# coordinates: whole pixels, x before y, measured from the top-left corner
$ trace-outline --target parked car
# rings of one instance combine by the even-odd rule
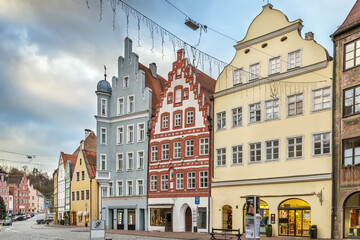
[[[23,216],[21,215],[17,216],[16,216],[14,220],[15,221],[21,221],[25,220]]]
[[[36,215],[33,213],[31,213],[30,216],[33,217]]]
[[[5,220],[3,224],[4,226],[8,226],[12,225],[12,221],[9,219],[7,220]]]
[[[31,217],[31,215],[30,214],[26,214],[26,219],[32,218]]]
[[[44,224],[45,222],[45,214],[39,214],[37,217],[37,222],[36,220],[37,224]]]

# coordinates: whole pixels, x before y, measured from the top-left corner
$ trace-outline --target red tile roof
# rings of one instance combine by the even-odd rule
[[[353,7],[349,13],[345,20],[342,24],[335,32],[333,35],[335,35],[339,34],[344,31],[345,31],[355,25],[360,23],[360,0],[357,0]]]
[[[145,86],[151,89],[152,91],[152,113],[154,114],[156,110],[156,105],[160,103],[160,95],[161,93],[164,89],[164,84],[166,81],[164,78],[157,74],[157,79],[153,78],[151,73],[150,69],[144,66],[143,64],[139,63],[139,69],[143,70],[145,73]]]
[[[71,161],[72,163],[72,172],[73,170],[76,162],[77,156],[77,155],[66,154],[63,152],[61,152],[61,155],[63,160],[64,168],[66,168],[66,163],[67,161]]]
[[[94,132],[92,130],[89,135],[88,135],[84,141],[84,149],[85,149],[96,152],[96,136]],[[80,150],[80,146],[74,151],[73,155],[75,155],[77,156]]]
[[[210,105],[208,106],[212,107],[212,103],[210,99],[210,98],[213,94],[215,91],[216,80],[215,80],[209,76],[197,69],[193,66],[191,66],[193,70],[193,74],[194,72],[196,75],[196,81],[201,84],[200,85],[201,87],[200,92],[205,94],[205,104]],[[212,115],[212,111],[210,111],[210,115]]]
[[[97,161],[96,158],[96,152],[91,151],[87,150],[84,150],[85,155],[85,159],[88,167],[89,172],[92,178],[95,178],[96,176]]]

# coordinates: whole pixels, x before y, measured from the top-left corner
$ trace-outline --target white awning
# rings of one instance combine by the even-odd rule
[[[89,212],[87,211],[86,211],[82,214],[85,216],[89,216]]]
[[[77,216],[81,216],[82,215],[82,211],[78,211],[77,214]]]

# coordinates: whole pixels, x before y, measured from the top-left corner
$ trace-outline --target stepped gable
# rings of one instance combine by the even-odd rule
[[[151,89],[152,91],[152,113],[155,113],[156,109],[156,105],[160,103],[160,95],[164,88],[164,86],[166,81],[164,78],[157,74],[157,78],[156,79],[153,77],[151,72],[149,68],[145,67],[143,64],[139,63],[138,65],[139,69],[140,69],[145,72],[145,87],[147,87]]]
[[[84,149],[91,151],[96,152],[96,141],[97,139],[95,134],[92,130],[89,135],[88,135],[84,141]],[[80,150],[80,146],[74,151],[75,152],[72,154],[77,156]]]
[[[357,0],[353,7],[342,24],[335,32],[333,35],[334,36],[339,34],[360,23],[360,0]]]
[[[9,184],[13,184],[17,186],[18,188],[20,185],[21,181],[23,177],[22,175],[10,175],[7,180],[8,185]]]

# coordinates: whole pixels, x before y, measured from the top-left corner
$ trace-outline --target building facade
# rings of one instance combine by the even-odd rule
[[[57,196],[58,200],[57,205],[58,219],[59,221],[64,220],[65,202],[65,172],[66,156],[67,156],[65,153],[61,152],[60,154],[58,166],[58,180],[57,189],[58,193]]]
[[[333,238],[337,239],[350,238],[358,238],[360,235],[360,221],[359,217],[360,211],[360,162],[359,158],[360,144],[360,110],[358,106],[358,100],[360,93],[360,50],[360,2],[357,1],[343,23],[332,36],[334,44],[334,123],[333,127],[334,139],[333,153],[334,179],[334,200],[333,207],[334,234]]]
[[[6,210],[8,214],[10,211],[10,202],[9,193],[10,195],[9,189],[9,185],[7,184],[7,180],[8,174],[4,170],[0,169],[0,197],[2,197],[5,204]]]
[[[18,175],[12,175],[8,177],[9,190],[11,195],[13,195],[13,202],[14,200],[13,207],[13,212],[14,214],[21,213],[28,213],[30,204],[29,203],[29,192],[28,181],[25,175],[24,176]]]
[[[210,155],[209,147],[210,141],[208,117],[210,117],[210,97],[214,91],[216,81],[194,68],[184,56],[184,50],[178,50],[177,59],[172,65],[172,69],[169,73],[166,84],[152,121],[151,136],[150,136],[148,193],[149,231],[171,231],[178,232],[191,231],[208,232],[209,227],[208,222],[210,210],[210,163],[209,159]],[[200,198],[199,204],[195,204],[195,195]]]
[[[240,229],[243,233],[246,224],[245,203],[247,195],[256,195],[260,197],[260,232],[265,233],[266,224],[272,224],[273,236],[291,236],[308,237],[310,225],[318,225],[318,238],[330,238],[331,229],[332,168],[331,147],[332,125],[332,62],[326,50],[314,41],[312,32],[306,33],[305,38],[301,38],[302,20],[289,21],[282,12],[274,9],[271,4],[266,4],[262,11],[252,22],[245,37],[235,45],[236,53],[230,65],[226,67],[217,80],[214,97],[214,173],[212,177],[213,218],[213,228]]]
[[[33,185],[30,185],[29,190],[29,212],[32,213],[37,213],[38,209],[39,211],[38,207],[39,203],[38,202],[37,191],[38,190],[34,189]]]
[[[57,187],[58,183],[58,177],[57,179],[58,173],[57,175],[58,171],[57,169],[56,169],[53,174],[54,190],[54,210],[55,214],[54,219],[54,223],[58,223],[58,211],[57,207],[58,201],[58,191]]]
[[[112,77],[112,87],[106,79],[99,82],[96,91],[98,108],[96,116],[98,140],[97,145],[97,162],[98,166],[96,178],[100,184],[99,191],[101,218],[106,220],[106,229],[147,230],[147,196],[148,140],[147,131],[153,108],[158,103],[158,99],[163,87],[164,79],[156,73],[156,66],[153,62],[148,68],[140,63],[138,55],[132,51],[132,39],[126,38],[124,42],[124,57],[120,56],[118,60],[118,77]]]

